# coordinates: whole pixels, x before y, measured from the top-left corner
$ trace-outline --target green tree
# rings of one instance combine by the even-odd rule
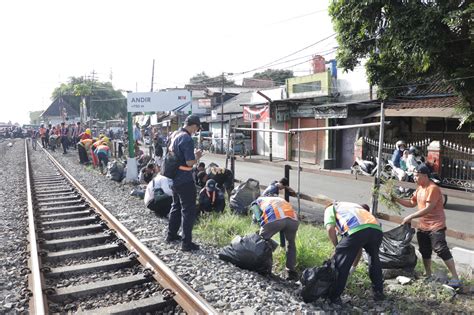
[[[70,77],[68,83],[63,83],[52,92],[52,100],[61,97],[72,106],[78,113],[80,110],[79,108],[82,97],[86,97],[86,102],[89,115],[97,119],[105,120],[119,118],[125,118],[127,114],[126,103],[126,99],[119,90],[115,90],[110,82],[99,82],[95,80],[87,79],[80,77]]]
[[[474,7],[473,1],[453,0],[396,1],[392,0],[365,1],[355,0],[333,0],[329,6],[329,10],[337,35],[339,46],[337,54],[338,64],[346,70],[353,70],[361,59],[367,59],[366,68],[370,83],[379,87],[382,97],[389,97],[401,92],[412,82],[422,82],[423,78],[441,77],[446,83],[452,85],[458,94],[463,98],[464,102],[458,110],[462,113],[461,124],[473,121],[474,93]]]
[[[266,69],[265,71],[256,73],[252,77],[258,79],[272,80],[274,81],[276,85],[280,85],[285,84],[286,80],[287,79],[293,77],[294,75],[292,70],[272,69]]]
[[[222,77],[221,75],[213,77],[209,77],[203,70],[202,72],[195,75],[189,79],[190,84],[194,84],[206,86],[221,86],[222,84]],[[224,85],[227,86],[235,86],[235,82],[236,81],[232,80],[227,79],[224,75]]]

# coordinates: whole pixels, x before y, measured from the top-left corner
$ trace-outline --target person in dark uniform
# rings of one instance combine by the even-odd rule
[[[205,188],[202,189],[199,194],[199,212],[223,212],[225,207],[225,197],[223,192],[218,188],[215,180],[209,179],[206,183]]]
[[[227,193],[229,198],[234,186],[234,177],[232,171],[222,167],[218,167],[215,163],[211,163],[206,170],[198,173],[197,178],[198,179],[197,186],[204,187],[206,182],[210,179],[215,180],[218,188]]]
[[[200,130],[200,121],[199,116],[191,115],[186,118],[183,128],[173,134],[170,142],[169,149],[173,151],[180,165],[173,180],[173,201],[169,216],[168,234],[166,240],[168,242],[176,241],[181,239],[178,232],[182,224],[182,251],[188,251],[199,250],[199,245],[192,242],[192,230],[197,215],[196,204],[197,191],[192,174],[192,168],[202,156],[201,150],[195,150],[192,135]]]
[[[281,181],[274,181],[266,188],[262,194],[262,196],[271,197],[269,196],[278,197],[281,190],[288,191],[290,196],[296,197],[296,192],[290,187],[289,186],[289,180],[285,177],[281,179],[279,180]]]

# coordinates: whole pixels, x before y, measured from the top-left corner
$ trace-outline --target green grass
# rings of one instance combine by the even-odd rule
[[[227,209],[223,214],[212,213],[201,216],[197,224],[193,230],[193,234],[202,241],[211,245],[219,247],[222,247],[230,244],[233,238],[238,235],[242,236],[253,233],[259,230],[259,228],[256,224],[252,224],[250,217],[239,216],[230,213],[230,210]]]

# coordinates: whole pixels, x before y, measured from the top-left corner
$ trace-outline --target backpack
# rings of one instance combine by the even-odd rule
[[[184,134],[184,132],[177,132],[172,138],[166,154],[163,160],[161,167],[160,174],[168,178],[173,179],[176,177],[177,171],[180,165],[180,161],[179,160],[173,151],[174,141],[180,136]]]
[[[165,194],[162,188],[154,188],[153,190],[154,194],[154,198],[153,198],[155,202],[157,202],[167,198],[169,198],[169,196]],[[155,187],[155,181],[153,178],[153,187]]]

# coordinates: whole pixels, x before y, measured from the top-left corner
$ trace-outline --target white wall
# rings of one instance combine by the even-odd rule
[[[286,157],[285,142],[286,134],[278,133],[272,133],[272,156],[276,158],[280,158],[285,159]],[[269,145],[270,141],[270,132],[257,132],[257,154],[260,155],[269,156],[270,149]],[[272,128],[282,130],[284,129],[284,122],[279,123],[273,122],[272,124]],[[269,123],[258,123],[257,128],[269,129]]]

